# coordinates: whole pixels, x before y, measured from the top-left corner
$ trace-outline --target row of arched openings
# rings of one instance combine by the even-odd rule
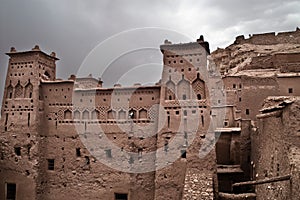
[[[12,86],[11,84],[7,87],[6,98],[10,99],[15,98],[32,98],[33,89],[33,85],[29,82],[24,86],[21,85],[19,80],[16,86]]]
[[[200,79],[199,74],[198,74],[196,79],[190,85],[190,82],[183,78],[182,79],[177,85],[176,87],[175,83],[171,80],[169,80],[166,84],[165,100],[175,100],[176,98],[180,100],[196,99],[198,100],[205,99],[205,85],[204,81]]]
[[[148,113],[146,109],[143,108],[139,110],[131,109],[128,111],[122,109],[118,111],[112,109],[108,111],[106,115],[106,119],[110,120],[114,120],[119,119],[119,120],[136,119],[147,119],[148,117]],[[70,110],[68,109],[64,111],[64,119],[69,119],[69,120],[73,119],[80,120],[95,120],[100,119],[100,112],[97,110],[96,109],[92,111],[86,110],[85,110],[82,112],[76,110],[73,112]]]

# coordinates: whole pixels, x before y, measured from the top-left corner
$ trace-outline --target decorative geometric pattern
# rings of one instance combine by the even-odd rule
[[[31,97],[33,90],[33,85],[29,82],[25,87],[25,98],[31,98]]]
[[[60,120],[60,121],[64,119],[64,111],[63,110],[59,110],[57,113],[57,119]]]
[[[205,85],[203,81],[198,78],[192,83],[192,86],[193,90],[196,95],[199,94],[201,94],[201,97],[204,98],[205,98]]]
[[[23,87],[19,84],[21,83],[18,83],[15,88],[15,98],[23,98]]]

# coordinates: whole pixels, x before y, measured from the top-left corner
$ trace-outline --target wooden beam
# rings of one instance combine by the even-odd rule
[[[245,182],[235,183],[231,186],[235,187],[238,187],[248,185],[256,185],[268,183],[281,181],[290,180],[291,176],[292,175],[286,175],[282,176],[279,176],[271,178],[263,179],[262,180],[250,181]]]

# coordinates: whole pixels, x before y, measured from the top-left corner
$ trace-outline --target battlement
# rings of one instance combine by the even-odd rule
[[[276,34],[275,32],[265,33],[260,34],[256,34],[250,35],[250,37],[246,39],[244,35],[237,36],[235,41],[234,44],[246,44],[246,43],[258,45],[273,45],[285,43],[300,43],[300,29],[298,28],[297,27],[295,31],[284,32],[280,32]]]
[[[210,54],[209,43],[205,41],[204,42],[204,37],[201,35],[197,41],[195,42],[186,43],[172,44],[172,42],[168,40],[165,40],[163,45],[160,46],[160,48],[162,52],[166,51],[173,52],[188,50],[194,50],[198,49],[202,47],[205,49],[208,54]]]
[[[46,53],[40,50],[39,46],[37,45],[35,45],[31,50],[27,51],[22,51],[18,52],[15,47],[11,47],[10,52],[9,52],[5,54],[9,56],[12,57],[10,56],[21,55],[26,55],[38,52],[49,58],[56,60],[58,60],[60,59],[56,57],[56,53],[55,52],[51,52],[51,54],[49,55]]]

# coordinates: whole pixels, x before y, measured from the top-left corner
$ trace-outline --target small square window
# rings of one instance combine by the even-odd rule
[[[6,183],[6,200],[15,200],[16,198],[16,184],[14,183]]]
[[[186,150],[181,150],[181,158],[186,158]]]
[[[249,109],[246,109],[246,115],[249,115],[250,113]]]
[[[180,115],[178,114],[181,112],[177,111],[175,113],[176,115]]]
[[[224,127],[228,127],[228,121],[224,121]]]
[[[86,165],[89,165],[90,163],[90,158],[87,156],[85,156],[85,161]]]
[[[21,147],[15,147],[14,150],[15,150],[15,154],[18,156],[21,156]]]
[[[128,194],[124,193],[115,193],[115,200],[128,200]]]
[[[168,152],[169,146],[168,148],[168,143],[165,143],[164,146],[164,151],[167,152]]]
[[[236,84],[233,84],[233,88],[235,89],[236,88]]]
[[[288,91],[289,94],[293,93],[293,88],[289,88]]]
[[[112,158],[112,156],[111,149],[107,149],[106,151],[105,149],[106,155],[108,158]]]

